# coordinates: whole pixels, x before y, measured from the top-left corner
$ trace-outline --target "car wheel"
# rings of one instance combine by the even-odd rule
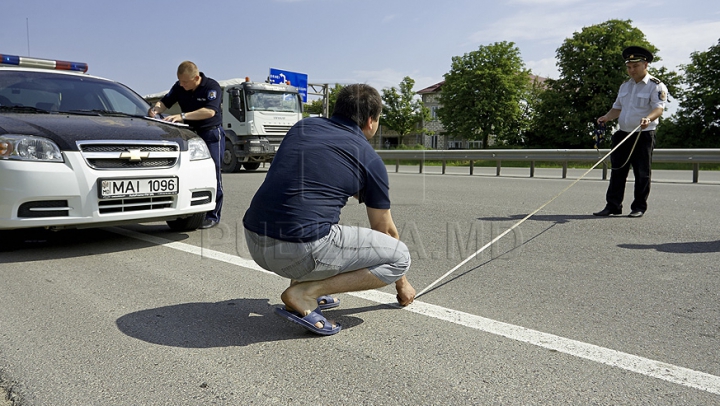
[[[225,143],[225,148],[222,159],[222,172],[231,173],[240,171],[241,165],[242,165],[239,161],[233,144],[230,139],[226,138]]]
[[[260,163],[256,162],[247,162],[242,164],[246,171],[253,171],[258,169],[260,165]]]
[[[170,229],[174,231],[193,231],[199,228],[202,224],[205,218],[205,212],[201,213],[196,213],[191,216],[183,218],[179,218],[175,220],[171,220],[166,222]]]

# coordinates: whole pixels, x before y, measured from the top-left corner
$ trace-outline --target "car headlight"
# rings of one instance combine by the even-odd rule
[[[11,160],[33,161],[52,162],[64,162],[60,148],[52,140],[41,137],[25,135],[0,135],[0,159]]]
[[[190,156],[190,160],[199,160],[211,158],[209,150],[206,144],[202,139],[198,137],[193,137],[188,142],[188,149]]]

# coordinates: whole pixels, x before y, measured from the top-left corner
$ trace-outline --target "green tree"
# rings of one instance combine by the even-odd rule
[[[664,121],[662,126],[658,127],[658,145],[667,148],[718,148],[720,144],[720,39],[718,44],[710,47],[706,52],[692,52],[690,64],[683,66],[684,74],[682,81],[686,88],[682,94],[679,108],[673,118]]]
[[[518,49],[513,42],[504,41],[485,46],[480,46],[478,50],[459,56],[453,57],[450,72],[444,75],[445,79],[440,96],[441,107],[438,111],[438,116],[444,127],[446,134],[451,138],[465,138],[474,140],[481,139],[484,148],[488,148],[490,135],[495,136],[498,141],[509,140],[517,137],[517,130],[522,119],[521,102],[525,96],[530,82],[530,71],[525,68]]]
[[[684,92],[682,87],[683,77],[676,72],[669,70],[664,66],[659,68],[655,68],[649,64],[648,69],[649,74],[661,80],[665,84],[668,89],[668,103],[678,103],[678,101],[682,99]]]
[[[623,48],[632,45],[639,45],[653,52],[656,61],[660,60],[655,47],[648,42],[642,31],[632,26],[632,20],[609,20],[603,23],[583,28],[580,32],[576,32],[559,47],[556,52],[560,74],[558,79],[546,81],[547,86],[540,99],[529,139],[530,146],[544,148],[588,148],[592,146],[592,136],[596,123],[596,119],[604,114],[611,108],[621,84],[628,79],[622,53]],[[663,76],[670,78],[674,74],[663,69],[659,78],[663,80]]]
[[[404,145],[403,139],[407,135],[422,123],[430,120],[430,114],[429,110],[416,96],[412,89],[416,81],[406,76],[399,85],[399,91],[394,87],[382,90],[382,99],[384,104],[381,119],[381,123],[388,128],[397,132],[400,145]],[[426,129],[422,128],[419,133],[427,133]]]
[[[531,129],[537,113],[537,108],[541,100],[541,97],[545,90],[544,78],[532,76],[531,83],[526,92],[523,99],[520,104],[521,110],[521,116],[518,127],[514,136],[509,135],[504,139],[502,144],[509,146],[527,146],[529,137],[532,137]]]
[[[320,99],[316,99],[308,102],[304,104],[303,109],[303,117],[307,117],[312,114],[313,115],[321,115],[323,112],[323,101],[321,97]]]

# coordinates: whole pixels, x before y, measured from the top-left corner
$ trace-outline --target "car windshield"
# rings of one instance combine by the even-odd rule
[[[292,112],[297,113],[301,112],[297,93],[273,92],[253,91],[248,92],[248,109],[254,111]]]
[[[104,115],[106,114],[140,116],[146,115],[149,105],[138,95],[128,88],[116,82],[82,75],[70,75],[47,72],[6,70],[0,69],[0,112],[45,113],[61,112],[66,113]]]

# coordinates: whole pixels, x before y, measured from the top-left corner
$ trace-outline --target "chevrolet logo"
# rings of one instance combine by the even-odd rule
[[[143,152],[139,149],[128,149],[128,151],[120,153],[120,158],[123,159],[129,159],[130,162],[137,162],[149,157],[149,152]]]

